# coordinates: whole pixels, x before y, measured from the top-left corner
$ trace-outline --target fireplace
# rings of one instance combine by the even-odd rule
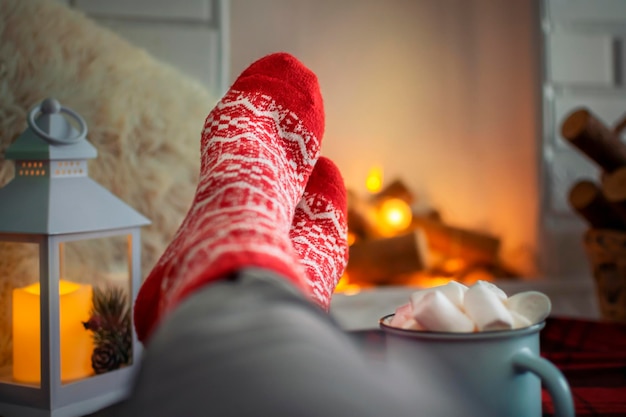
[[[374,166],[365,179],[366,192],[361,195],[354,190],[348,190],[348,238],[350,246],[350,259],[345,273],[338,285],[337,292],[353,292],[360,289],[386,285],[405,286],[429,286],[440,285],[452,280],[470,285],[478,280],[517,279],[522,273],[506,263],[500,254],[501,241],[498,236],[483,231],[459,227],[447,221],[436,207],[426,205],[401,179],[385,182],[383,168]]]
[[[433,230],[444,230],[449,254],[462,238],[479,236],[479,252],[496,254],[495,261],[472,268],[461,256],[440,257],[434,250],[424,259],[416,255],[392,278],[373,275],[361,281],[349,272],[340,283],[336,303],[376,304],[381,294],[400,290],[414,283],[434,285],[456,276],[463,280],[492,279],[515,286],[514,290],[539,289],[563,301],[561,312],[579,315],[593,290],[593,279],[582,241],[587,225],[574,213],[567,200],[569,189],[583,176],[598,178],[598,170],[560,138],[559,130],[564,118],[574,107],[588,104],[609,127],[626,111],[624,95],[626,2],[615,0],[552,0],[530,1],[490,0],[403,1],[353,0],[331,1],[309,0],[266,0],[261,3],[231,0],[231,77],[233,78],[260,54],[280,49],[295,54],[318,75],[324,98],[327,122],[322,152],[340,167],[353,204],[360,202],[367,212],[377,212],[377,194],[398,180],[412,194],[412,227],[419,220],[432,226],[427,245],[435,245]],[[378,236],[407,250],[424,248],[424,239],[406,234],[412,230],[401,229],[392,236]],[[366,187],[373,167],[385,174],[379,192]],[[361,291],[358,298],[344,295],[369,286],[375,291]],[[390,311],[387,305],[375,314]]]
[[[314,12],[325,32],[306,32],[307,27],[290,28],[311,42],[286,45],[318,73],[325,94],[327,118],[324,153],[337,162],[343,173],[354,204],[369,206],[381,203],[367,185],[370,171],[384,171],[382,190],[398,179],[413,196],[414,221],[432,226],[428,245],[435,246],[433,229],[457,234],[457,239],[443,238],[443,245],[475,238],[483,252],[495,251],[496,259],[478,267],[459,256],[442,258],[432,250],[425,270],[419,257],[405,268],[415,270],[385,279],[356,280],[349,271],[339,290],[353,280],[363,286],[435,282],[452,276],[470,280],[480,276],[523,281],[550,281],[569,288],[592,282],[591,269],[582,243],[587,224],[576,215],[568,201],[568,192],[580,179],[601,177],[596,166],[564,141],[559,131],[566,115],[579,106],[588,106],[610,127],[626,113],[626,101],[622,95],[625,76],[624,4],[613,1],[597,1],[592,6],[583,0],[526,2],[472,0],[455,0],[448,2],[403,2],[390,7],[382,2],[342,2],[341,8],[329,5]],[[406,237],[394,242],[404,249],[423,246],[422,239]],[[420,277],[429,270],[430,281]],[[235,47],[250,48],[241,41]]]

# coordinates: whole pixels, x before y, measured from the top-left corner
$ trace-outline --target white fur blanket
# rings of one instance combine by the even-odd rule
[[[154,264],[172,237],[190,205],[195,189],[199,164],[199,139],[205,117],[216,101],[200,84],[191,80],[78,13],[50,0],[1,0],[0,5],[0,188],[13,177],[13,163],[3,159],[4,151],[26,128],[26,114],[31,107],[47,97],[52,97],[83,115],[89,127],[88,139],[98,149],[99,157],[89,162],[90,176],[152,221],[152,225],[142,229],[142,268],[145,275]],[[32,254],[28,248],[0,243],[0,368],[10,360],[10,297],[12,288],[32,281],[33,270],[24,260]],[[75,259],[96,257],[102,262],[108,262],[120,248],[105,247],[76,248]]]

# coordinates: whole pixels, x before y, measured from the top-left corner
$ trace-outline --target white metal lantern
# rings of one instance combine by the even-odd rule
[[[148,220],[87,176],[87,160],[97,157],[97,151],[86,139],[87,127],[81,116],[52,99],[47,99],[30,111],[27,128],[6,151],[4,158],[15,162],[15,176],[0,192],[0,275],[0,319],[0,417],[49,416],[67,417],[85,415],[118,401],[126,395],[141,352],[132,324],[132,308],[140,283],[140,227],[149,224]]]

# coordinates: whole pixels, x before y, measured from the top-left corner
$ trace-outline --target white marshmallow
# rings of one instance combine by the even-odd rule
[[[408,318],[405,316],[395,314],[391,319],[389,323],[390,326],[395,327],[401,328],[408,319],[412,319],[413,318]]]
[[[518,313],[528,319],[533,324],[539,323],[547,318],[551,310],[551,300],[544,294],[537,291],[525,291],[509,297],[506,303],[510,310]]]
[[[402,329],[413,330],[425,330],[415,319],[411,318],[410,318],[404,322],[401,327]]]
[[[451,281],[444,285],[425,289],[414,292],[411,296],[411,303],[413,306],[418,305],[420,301],[426,294],[431,293],[435,291],[439,291],[445,295],[453,304],[462,309],[463,303],[463,299],[468,287],[462,284],[455,281]]]
[[[404,324],[409,320],[413,320],[412,313],[412,307],[410,303],[407,303],[395,309],[395,313],[392,319],[389,324],[390,326],[403,328]]]
[[[465,294],[464,303],[464,308],[469,318],[473,320],[479,331],[500,330],[504,330],[513,328],[513,318],[501,299],[499,293],[486,285],[482,284],[478,283],[470,287]]]
[[[408,302],[396,308],[395,313],[396,315],[400,315],[408,317],[412,317],[412,308],[411,303]]]
[[[486,288],[490,290],[496,294],[501,300],[506,300],[507,298],[507,294],[501,289],[494,284],[487,281],[482,280],[478,280],[473,286],[481,286]]]
[[[517,329],[527,327],[533,324],[529,319],[513,310],[509,310],[513,319],[513,329]]]
[[[413,306],[413,318],[427,330],[433,331],[450,332],[473,332],[475,327],[474,323],[440,291],[431,291],[426,294],[420,299],[418,304]]]

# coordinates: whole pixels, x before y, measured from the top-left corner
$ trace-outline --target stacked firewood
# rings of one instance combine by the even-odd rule
[[[626,145],[620,140],[620,133],[626,126],[626,118],[611,129],[602,122],[588,108],[578,108],[567,116],[561,127],[562,138],[581,152],[598,166],[601,171],[598,179],[585,178],[576,182],[569,191],[568,199],[571,206],[587,223],[592,229],[606,229],[620,231],[626,231]]]
[[[626,117],[611,129],[604,124],[586,108],[580,108],[571,113],[564,121],[561,128],[562,137],[594,162],[601,169],[598,178],[580,180],[569,190],[569,201],[574,210],[585,220],[589,227],[584,236],[583,241],[594,279],[599,309],[603,318],[614,321],[626,322],[626,258],[626,146],[619,136],[626,126]]]
[[[485,275],[501,277],[516,276],[515,272],[505,267],[499,258],[500,238],[486,233],[453,226],[445,222],[440,214],[434,209],[416,210],[416,197],[399,179],[384,187],[380,192],[364,198],[349,190],[348,211],[348,229],[353,242],[350,247],[350,257],[347,268],[347,275],[350,282],[363,283],[378,285],[401,285],[412,284],[415,277],[448,277],[462,282],[469,274],[480,273],[480,279],[484,279]],[[403,202],[408,211],[409,220],[403,229],[390,229],[382,216],[386,202],[391,200]]]

